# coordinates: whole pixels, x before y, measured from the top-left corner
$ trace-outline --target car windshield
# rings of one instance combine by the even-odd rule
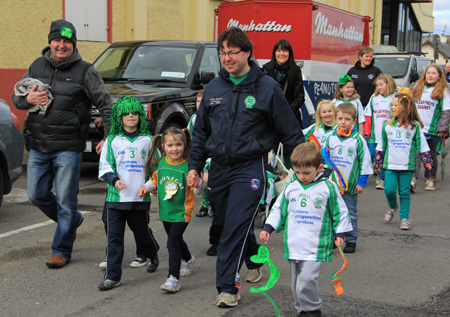
[[[126,80],[130,81],[134,80],[151,81],[172,81],[185,82],[190,72],[195,55],[196,50],[192,48],[144,46],[137,47],[117,47],[108,49],[95,61],[94,66],[105,81],[116,80]]]
[[[401,78],[405,77],[408,71],[409,63],[409,58],[400,56],[398,57],[376,57],[374,65],[380,69],[384,73],[388,74],[394,78]]]

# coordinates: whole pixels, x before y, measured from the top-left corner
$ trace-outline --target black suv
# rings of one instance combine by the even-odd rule
[[[217,51],[217,43],[207,42],[157,41],[152,42],[144,41],[115,42],[105,50],[94,62],[94,66],[103,79],[106,89],[110,94],[114,103],[123,96],[132,96],[138,99],[144,106],[146,110],[148,126],[151,134],[158,134],[170,126],[186,127],[190,117],[195,111],[196,95],[210,80],[217,76],[221,66]],[[95,151],[95,147],[103,137],[103,129],[93,122],[100,117],[99,111],[93,107],[89,134],[84,155],[84,161],[98,161],[99,157]]]

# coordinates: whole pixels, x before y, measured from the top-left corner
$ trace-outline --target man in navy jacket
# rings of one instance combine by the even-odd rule
[[[255,217],[266,186],[266,175],[267,155],[273,144],[275,130],[289,155],[298,144],[304,141],[302,132],[279,85],[267,75],[250,59],[252,54],[252,43],[246,34],[238,28],[231,28],[223,31],[218,40],[218,51],[223,67],[216,78],[207,85],[198,111],[189,162],[188,184],[196,186],[199,182],[199,175],[207,158],[211,156],[211,166],[209,172],[208,197],[223,226],[222,234],[218,245],[217,272],[216,284],[219,294],[217,301],[219,307],[236,307],[240,297],[235,279],[246,253],[256,254],[258,248],[252,226]],[[257,266],[258,273],[261,268]]]

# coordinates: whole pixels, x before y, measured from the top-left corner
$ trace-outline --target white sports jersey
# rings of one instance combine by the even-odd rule
[[[363,137],[361,137],[356,129],[354,129],[349,137],[339,137],[336,132],[330,135],[326,142],[325,146],[332,161],[339,167],[348,183],[348,188],[346,188],[345,193],[357,194],[356,193],[355,189],[361,175],[371,175],[373,172],[370,154],[366,142]]]
[[[193,114],[190,119],[188,124],[187,128],[191,133],[192,136],[193,134],[194,128],[197,115],[198,114]]]
[[[302,130],[302,131],[304,135],[305,141],[308,140],[310,134],[313,134],[318,140],[322,148],[324,148],[325,144],[325,142],[328,137],[337,127],[336,123],[331,130],[325,131],[327,130],[325,130],[323,122],[322,122],[317,130],[315,130],[316,125],[314,124],[305,129]]]
[[[140,188],[146,181],[145,165],[152,148],[152,139],[150,135],[139,135],[132,139],[122,134],[112,137],[108,137],[103,146],[100,158],[99,169],[99,179],[105,181],[103,176],[107,173],[112,172],[116,174],[124,183],[127,187],[120,191],[108,183],[108,192],[106,202],[146,202],[150,201],[150,196],[148,192],[144,197],[138,197],[138,192]]]
[[[357,110],[357,122],[358,124],[366,122],[365,121],[364,109],[361,102],[359,98],[350,100],[342,99],[338,99],[334,98],[332,101],[335,105],[336,107],[345,102],[348,102],[353,104]],[[354,126],[357,128],[358,128],[358,126]]]
[[[307,185],[302,184],[294,174],[293,178],[285,187],[282,194],[278,197],[265,223],[271,225],[278,233],[284,228],[285,232],[283,238],[283,258],[292,260],[331,261],[331,254],[333,249],[334,237],[335,233],[343,233],[352,231],[352,228],[347,208],[342,198],[336,185],[329,180],[325,178],[320,177],[313,182]]]
[[[450,110],[450,96],[447,89],[444,91],[444,95],[443,99],[437,100],[432,99],[431,95],[434,89],[434,86],[431,87],[425,86],[424,91],[420,99],[416,101],[416,104],[419,115],[424,125],[423,132],[429,134],[437,136],[437,128],[441,115],[442,111]]]
[[[383,124],[388,120],[391,113],[391,104],[393,99],[396,93],[394,92],[388,96],[384,96],[380,94],[371,96],[369,103],[365,110],[365,116],[372,117],[372,121],[371,132],[367,143],[375,143],[377,144],[381,142],[381,132]]]
[[[421,130],[418,122],[415,123],[415,126],[408,126],[408,128],[399,125],[396,120],[391,126],[388,121],[383,125],[382,134],[382,141],[377,146],[376,150],[384,152],[385,154],[383,165],[383,169],[394,170],[416,170],[416,152],[422,153],[430,151],[424,134]]]

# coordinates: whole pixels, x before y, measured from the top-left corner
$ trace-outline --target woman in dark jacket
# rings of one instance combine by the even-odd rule
[[[295,63],[294,55],[291,44],[286,39],[281,39],[274,46],[272,54],[271,61],[263,65],[263,69],[267,72],[267,74],[276,80],[280,85],[288,102],[290,105],[301,127],[302,127],[300,110],[305,100],[301,68]]]
[[[375,61],[373,57],[375,52],[373,48],[365,46],[361,48],[358,54],[358,60],[354,67],[350,68],[347,73],[353,80],[355,89],[360,96],[360,100],[364,108],[366,107],[369,101],[372,94],[374,93],[375,89],[374,81],[382,72],[378,67],[374,66]]]

